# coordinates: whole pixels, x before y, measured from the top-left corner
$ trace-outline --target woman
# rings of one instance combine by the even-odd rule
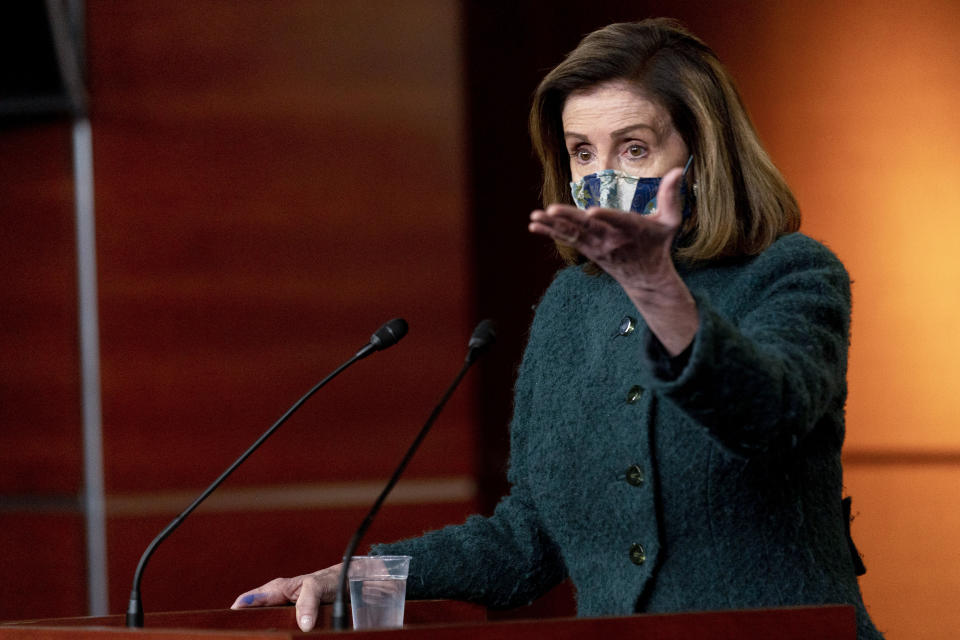
[[[709,48],[669,19],[611,25],[588,36],[539,86],[531,113],[531,133],[544,170],[544,210],[531,213],[529,230],[553,238],[572,265],[559,273],[539,305],[517,381],[511,436],[510,491],[490,518],[477,517],[418,538],[374,547],[374,553],[413,555],[408,596],[466,599],[501,608],[526,604],[568,576],[577,587],[578,613],[584,616],[849,602],[857,609],[859,639],[880,638],[862,603],[854,570],[859,560],[847,536],[848,518],[841,505],[846,360],[850,309],[849,277],[840,262],[823,246],[797,232],[800,220],[797,203],[760,144],[729,75]],[[338,565],[312,574],[277,580],[238,597],[235,607],[296,602],[302,629],[312,627],[318,602],[332,600]]]

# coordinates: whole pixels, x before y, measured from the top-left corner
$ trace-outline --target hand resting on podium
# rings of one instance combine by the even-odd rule
[[[296,603],[296,616],[300,629],[305,632],[313,629],[318,616],[319,603],[333,603],[341,570],[341,563],[312,573],[289,578],[276,578],[261,586],[241,594],[230,607],[236,609],[263,606],[275,606]]]

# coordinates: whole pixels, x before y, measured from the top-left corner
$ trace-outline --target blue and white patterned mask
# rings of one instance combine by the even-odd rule
[[[656,197],[662,178],[640,178],[627,175],[620,171],[608,169],[585,176],[580,180],[570,182],[572,197],[577,207],[584,210],[594,206],[649,215],[656,210],[657,202]],[[683,214],[685,220],[690,214],[690,205],[686,196],[686,183],[685,178],[693,159],[691,154],[684,168],[681,184],[681,196],[684,208]]]

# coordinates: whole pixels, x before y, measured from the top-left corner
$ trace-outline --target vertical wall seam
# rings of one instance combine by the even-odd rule
[[[103,466],[97,280],[95,230],[92,141],[89,119],[79,118],[73,124],[73,144],[77,257],[79,340],[80,349],[84,476],[83,504],[84,508],[87,560],[88,606],[89,616],[107,615],[108,607],[105,508]]]

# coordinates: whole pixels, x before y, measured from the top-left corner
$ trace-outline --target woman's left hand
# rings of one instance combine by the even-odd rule
[[[529,231],[550,237],[571,247],[596,264],[618,282],[633,302],[653,332],[671,355],[679,354],[694,339],[699,323],[695,301],[674,267],[672,256],[673,242],[682,222],[682,213],[679,191],[682,169],[676,168],[665,174],[658,191],[656,212],[645,216],[609,209],[593,208],[583,211],[570,205],[554,204],[543,210],[534,211],[530,217]]]

